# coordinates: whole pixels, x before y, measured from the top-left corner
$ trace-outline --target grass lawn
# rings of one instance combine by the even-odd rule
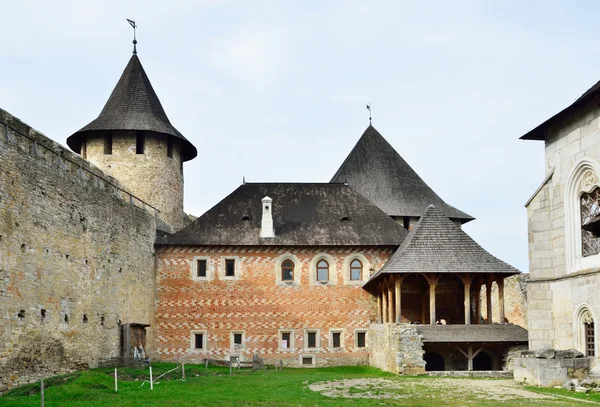
[[[45,403],[46,407],[59,406],[89,407],[102,406],[231,406],[265,406],[269,405],[288,406],[421,406],[426,407],[449,406],[545,406],[574,406],[591,405],[584,402],[531,392],[525,388],[512,385],[510,381],[432,378],[428,377],[402,377],[368,367],[346,367],[311,369],[286,369],[281,372],[240,372],[230,377],[228,368],[212,367],[206,369],[200,365],[186,365],[187,381],[182,381],[180,371],[169,375],[159,381],[151,391],[147,383],[142,386],[143,380],[148,378],[148,369],[120,369],[119,393],[114,393],[113,369],[96,369],[46,380],[49,387],[45,389]],[[40,406],[39,383],[19,388],[0,398],[0,406]],[[154,377],[173,368],[175,364],[154,364]],[[343,394],[333,397],[323,395],[327,390],[335,392],[341,389]],[[503,392],[497,390],[506,386],[506,398]],[[600,396],[594,396],[595,400],[600,401]],[[589,401],[591,396],[582,396]]]

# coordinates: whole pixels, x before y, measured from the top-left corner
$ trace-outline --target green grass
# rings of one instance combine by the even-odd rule
[[[228,368],[218,367],[205,368],[201,365],[186,365],[186,381],[179,380],[181,374],[171,374],[165,377],[150,390],[148,383],[141,387],[143,380],[148,378],[148,369],[137,369],[125,368],[119,369],[119,393],[114,392],[113,369],[96,369],[58,377],[46,380],[45,403],[46,407],[61,406],[85,407],[148,406],[272,406],[408,406],[412,407],[471,406],[544,406],[578,406],[587,404],[565,399],[537,400],[518,399],[498,401],[465,391],[443,388],[441,379],[426,377],[402,377],[368,367],[345,367],[310,369],[285,369],[282,373],[269,369],[268,373],[262,372],[241,371],[230,377]],[[349,396],[360,397],[368,393],[375,396],[396,395],[404,398],[400,399],[383,398],[379,399],[328,397],[309,389],[308,385],[315,382],[361,378],[382,378],[392,380],[397,386],[389,390],[370,384],[366,386],[352,386],[348,391]],[[17,388],[0,398],[0,406],[40,406],[39,383]],[[154,364],[152,369],[155,377],[173,368],[175,364]],[[494,380],[490,380],[490,386],[494,386]]]

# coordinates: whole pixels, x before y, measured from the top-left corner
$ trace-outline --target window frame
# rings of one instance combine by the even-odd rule
[[[335,351],[339,351],[345,348],[345,330],[340,328],[333,328],[329,330],[329,344],[328,348],[331,350]],[[339,333],[340,337],[340,339],[339,337],[340,342],[338,347],[334,346],[334,335]]]
[[[350,281],[362,281],[363,279],[364,266],[363,263],[357,258],[355,258],[350,261],[350,273],[349,278],[350,276]],[[358,269],[359,273],[359,278],[353,278],[353,271]],[[353,263],[358,262],[359,266],[360,267],[355,267]]]
[[[235,259],[225,259],[225,277],[227,277],[231,278],[235,277],[236,262]]]
[[[294,280],[294,272],[295,266],[294,262],[290,259],[288,258],[283,261],[281,265],[281,281],[284,282],[293,282]],[[291,272],[291,278],[285,278],[285,271],[288,270]]]
[[[371,264],[369,260],[363,253],[359,252],[354,252],[345,257],[343,264],[343,278],[344,284],[356,286],[361,286],[369,279],[371,270]],[[361,279],[357,280],[352,280],[352,269],[351,265],[355,260],[359,261],[362,267]]]
[[[208,339],[208,335],[206,330],[192,330],[190,334],[190,349],[191,351],[200,352],[205,352],[207,351]],[[201,348],[197,348],[196,345],[196,335],[203,335],[202,339],[202,343],[203,347]]]
[[[190,267],[190,278],[193,280],[198,282],[203,281],[208,281],[214,279],[214,265],[209,256],[193,256]],[[202,277],[198,276],[198,265],[200,261],[206,261],[206,276]]]
[[[235,351],[242,350],[246,348],[246,338],[245,331],[239,330],[234,330],[230,332],[230,350]],[[237,335],[241,335],[241,343],[236,345],[235,340],[235,336]]]
[[[368,349],[369,344],[368,339],[368,333],[367,329],[356,329],[354,332],[354,345],[355,349],[360,350]],[[359,335],[362,335],[360,334],[364,335],[364,346],[359,346]]]
[[[321,258],[317,261],[316,268],[316,281],[319,283],[326,283],[330,281],[330,266],[326,259]],[[320,279],[319,274],[320,270],[325,270],[327,274],[326,275],[326,279]],[[323,263],[325,263],[326,267],[323,267],[319,266]]]
[[[310,351],[319,351],[321,350],[320,329],[309,328],[305,328],[307,329],[304,329],[304,345],[303,347],[305,352]],[[309,347],[309,335],[314,333],[315,337],[315,346],[313,347]]]
[[[231,281],[240,280],[242,273],[242,258],[238,256],[223,256],[220,260],[219,275],[219,279],[227,281],[227,280]],[[234,261],[234,276],[227,276],[227,262],[232,260]]]
[[[279,351],[288,352],[295,351],[295,330],[293,329],[284,328],[278,330],[278,349]],[[283,334],[289,334],[290,336],[290,340],[288,343],[288,347],[283,349],[282,344],[283,338]]]
[[[316,367],[316,355],[312,354],[300,354],[298,359],[299,367]],[[312,361],[312,363],[310,364],[305,364],[303,363],[305,358],[308,359],[309,357]]]

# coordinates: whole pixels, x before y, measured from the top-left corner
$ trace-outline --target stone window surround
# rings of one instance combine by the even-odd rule
[[[238,256],[222,256],[220,260],[219,265],[218,275],[220,280],[227,280],[231,281],[240,280],[242,273],[242,258]],[[226,260],[235,260],[234,276],[226,276]]]
[[[328,349],[332,351],[340,351],[344,349],[345,347],[345,329],[343,328],[333,328],[329,329],[329,336]],[[334,347],[333,344],[333,333],[340,333],[340,347]]]
[[[214,279],[214,265],[209,256],[193,256],[191,264],[191,279],[195,281],[209,281]],[[197,277],[197,271],[198,260],[206,260],[206,277]]]
[[[574,314],[573,325],[574,329],[573,330],[575,336],[574,341],[574,347],[585,355],[587,347],[584,320],[587,314],[591,315],[594,323],[594,331],[595,345],[594,347],[595,355],[598,355],[599,348],[598,339],[598,324],[596,323],[597,319],[592,309],[588,303],[583,303],[578,306]]]
[[[565,215],[564,219],[565,231],[565,254],[566,270],[567,274],[577,272],[586,269],[596,268],[600,267],[600,255],[597,254],[584,257],[582,253],[581,221],[580,196],[582,192],[589,192],[600,185],[597,174],[600,174],[600,166],[596,161],[589,157],[585,157],[574,164],[567,179],[564,198],[564,211]]]
[[[331,285],[337,285],[337,273],[336,262],[334,258],[330,255],[326,253],[320,253],[315,255],[311,261],[309,267],[309,284],[312,285],[322,286]],[[317,265],[320,260],[325,260],[329,266],[329,279],[327,282],[323,281],[317,281]]]
[[[190,350],[194,352],[207,352],[208,335],[206,330],[192,330],[190,334]],[[195,334],[203,334],[203,347],[201,348],[196,348],[195,345]]]
[[[275,266],[274,271],[276,279],[276,284],[283,287],[290,286],[299,286],[302,272],[302,263],[294,254],[287,252],[278,257],[275,262]],[[287,260],[291,260],[294,264],[293,281],[282,281],[282,264]]]
[[[278,351],[283,352],[290,352],[295,351],[295,329],[291,329],[283,328],[278,330]],[[290,343],[288,344],[288,348],[285,348],[281,347],[282,335],[282,333],[290,333]]]
[[[355,329],[354,334],[354,348],[357,350],[364,350],[369,348],[368,331],[367,329]],[[358,344],[358,334],[364,332],[365,334],[365,347],[359,347]]]
[[[230,332],[230,350],[235,351],[242,350],[246,348],[246,336],[245,331],[241,330],[233,330],[231,331]],[[241,345],[238,345],[234,344],[234,334],[241,334],[242,336],[242,341]]]
[[[345,258],[344,261],[342,271],[343,269],[343,283],[350,285],[357,285],[361,286],[369,280],[370,274],[371,265],[368,259],[361,253],[353,253]],[[362,280],[351,280],[351,269],[350,264],[355,260],[359,260],[362,264]]]
[[[312,354],[300,354],[299,357],[299,363],[300,367],[316,367],[316,356]],[[311,358],[312,360],[312,364],[308,365],[309,364],[303,364],[303,359],[305,358]]]
[[[304,340],[303,347],[303,351],[306,352],[310,352],[321,351],[321,346],[320,329],[309,328],[305,328],[304,330],[304,334],[303,338]],[[308,345],[308,333],[314,333],[312,332],[316,333],[316,340],[315,347],[313,348],[309,348]]]

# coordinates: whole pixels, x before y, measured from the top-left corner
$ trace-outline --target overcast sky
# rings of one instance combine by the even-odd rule
[[[464,227],[468,233],[493,254],[524,271],[528,271],[526,210],[524,204],[544,178],[543,143],[517,140],[520,136],[568,105],[600,78],[599,4],[594,2],[508,1],[412,1],[112,1],[1,1],[0,106],[60,143],[98,115],[131,56],[132,30],[124,18],[135,18],[138,24],[138,54],[173,125],[198,147],[199,157],[185,165],[185,211],[199,216],[240,185],[243,181],[328,182],[368,125],[367,101],[373,104],[373,124],[415,170],[448,203],[478,218]]]

